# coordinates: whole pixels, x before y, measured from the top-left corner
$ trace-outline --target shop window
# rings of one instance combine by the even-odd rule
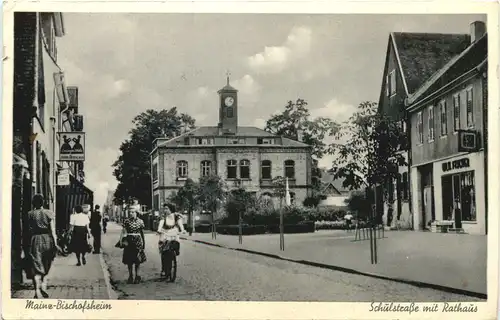
[[[227,163],[227,178],[230,179],[236,179],[237,177],[237,161],[235,160],[228,160]]]
[[[434,140],[435,133],[434,130],[434,106],[429,106],[428,111],[428,138],[429,142],[435,141]]]
[[[250,161],[248,160],[241,160],[240,163],[240,178],[243,179],[250,179]]]
[[[423,144],[423,126],[422,111],[421,111],[417,113],[417,128],[418,142],[419,144]]]
[[[287,160],[284,162],[285,172],[285,177],[291,179],[295,179],[295,164],[293,160]]]
[[[473,106],[473,92],[472,87],[470,88],[468,88],[466,92],[466,106],[467,122],[467,126],[468,128],[472,128],[474,125]]]
[[[261,163],[261,178],[264,179],[272,179],[272,175],[271,173],[272,168],[272,164],[270,160],[263,160]]]
[[[445,100],[444,100],[440,102],[440,132],[441,136],[446,136],[447,134],[447,104]]]
[[[454,131],[457,132],[460,128],[460,94],[457,94],[453,96],[453,101],[454,127]]]
[[[177,162],[177,177],[180,178],[187,178],[188,174],[188,165],[187,161],[182,160]]]
[[[466,221],[473,222],[477,220],[476,201],[475,189],[474,172],[472,171],[457,174],[449,175],[442,177],[442,190],[443,212],[443,220],[455,220],[455,214],[460,214],[461,218],[460,221]]]
[[[210,175],[211,173],[211,162],[206,160],[201,162],[201,175],[202,177],[206,177]]]

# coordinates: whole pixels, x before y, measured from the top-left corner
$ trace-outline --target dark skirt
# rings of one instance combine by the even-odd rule
[[[88,250],[88,232],[87,227],[83,226],[75,226],[74,225],[73,230],[71,237],[71,241],[70,250],[75,253],[86,253]]]
[[[34,275],[39,275],[46,276],[50,270],[52,263],[55,258],[56,254],[56,249],[53,237],[49,234],[40,234],[32,236],[31,240],[30,253],[30,261],[32,265],[32,270]]]
[[[126,238],[127,244],[123,250],[122,263],[127,265],[136,264],[140,264],[146,261],[146,256],[143,248],[143,244],[142,237],[138,235],[129,235]]]

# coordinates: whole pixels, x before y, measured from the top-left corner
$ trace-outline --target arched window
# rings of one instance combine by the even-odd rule
[[[263,160],[261,163],[261,179],[272,179],[272,164],[270,160]]]
[[[226,111],[227,117],[228,118],[232,118],[234,114],[233,113],[233,108],[231,107],[227,107]]]
[[[240,178],[243,179],[250,179],[250,161],[248,160],[241,160],[240,163]]]
[[[209,176],[211,173],[211,162],[206,160],[205,161],[201,161],[201,176],[204,177]]]
[[[227,163],[227,178],[230,179],[236,179],[237,177],[237,161],[235,160],[228,160]]]
[[[176,167],[177,175],[178,178],[187,178],[188,174],[188,165],[187,161],[181,160],[182,161],[177,161]]]
[[[289,178],[290,179],[295,179],[295,164],[293,160],[287,160],[284,162],[285,172],[285,177]]]

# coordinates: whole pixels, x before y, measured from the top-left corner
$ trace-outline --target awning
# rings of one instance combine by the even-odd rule
[[[58,186],[57,190],[56,219],[57,229],[64,229],[68,228],[69,224],[69,217],[73,211],[76,206],[85,204],[89,204],[93,207],[93,192],[82,183],[75,178],[74,176],[70,175],[70,184],[67,186]]]

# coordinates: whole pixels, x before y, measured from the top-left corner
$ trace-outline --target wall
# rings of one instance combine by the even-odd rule
[[[461,129],[466,129],[466,100],[465,90],[468,85],[472,85],[473,89],[474,125],[473,130],[483,133],[483,114],[482,79],[478,76],[465,83],[455,88],[444,96],[437,99],[431,104],[426,105],[417,111],[412,112],[411,117],[412,160],[412,165],[418,165],[433,160],[453,155],[458,153],[458,135],[454,130],[453,103],[453,94],[461,91],[461,108],[460,112],[461,116]],[[445,100],[447,104],[447,135],[441,136],[441,120],[440,109],[438,104],[441,99]],[[433,142],[428,142],[428,115],[429,111],[428,106],[434,105],[434,124],[435,138]],[[417,123],[417,112],[422,111],[424,143],[419,145]]]

